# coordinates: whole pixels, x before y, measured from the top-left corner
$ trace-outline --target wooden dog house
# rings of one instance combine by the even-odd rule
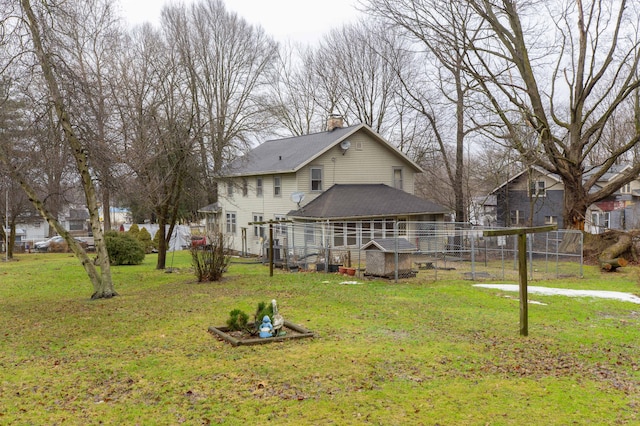
[[[366,252],[366,269],[365,274],[369,275],[385,277],[391,277],[395,275],[395,253],[398,252],[398,274],[404,276],[412,273],[412,253],[416,252],[416,247],[403,238],[387,238],[383,239],[371,240],[360,248]]]

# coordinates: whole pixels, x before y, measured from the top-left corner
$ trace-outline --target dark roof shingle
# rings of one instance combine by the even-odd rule
[[[361,125],[345,127],[323,132],[300,136],[266,141],[252,150],[248,154],[233,161],[225,174],[231,176],[239,176],[290,172],[294,172],[308,161],[340,142],[344,138],[348,136],[363,126]]]
[[[319,218],[326,219],[338,219],[372,217],[379,217],[399,215],[442,214],[451,212],[450,210],[433,202],[383,184],[336,184],[301,208],[297,210],[289,212],[289,217],[315,219]]]

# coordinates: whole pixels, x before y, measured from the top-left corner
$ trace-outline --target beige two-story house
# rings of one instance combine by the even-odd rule
[[[343,239],[333,239],[332,245],[358,247],[374,238],[390,236],[394,223],[401,221],[443,221],[448,209],[413,195],[416,174],[423,172],[419,166],[366,125],[362,124],[342,128],[340,119],[329,119],[327,131],[301,136],[266,141],[232,163],[219,183],[218,202],[201,210],[209,215],[208,223],[232,238],[234,250],[258,254],[267,235],[268,227],[264,222],[289,220],[298,223],[320,223],[330,226],[331,234],[344,235]],[[307,242],[320,239],[320,235],[312,235],[310,230],[305,237]]]

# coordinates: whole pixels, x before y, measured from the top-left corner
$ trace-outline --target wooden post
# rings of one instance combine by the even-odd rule
[[[517,234],[518,242],[519,287],[520,313],[520,335],[524,336],[528,336],[528,296],[527,267],[526,244],[526,233]]]
[[[269,255],[269,265],[270,277],[273,277],[274,259],[274,254],[273,233],[273,225],[271,221],[269,223],[269,248],[270,246]]]
[[[487,230],[482,233],[487,237],[496,236],[517,235],[518,241],[518,259],[519,277],[520,335],[524,336],[528,336],[528,296],[527,269],[526,236],[527,234],[553,231],[557,229],[557,225],[548,225],[548,226],[521,228],[514,228],[495,230]]]
[[[271,220],[264,222],[266,221],[249,222],[248,225],[260,225],[269,224],[269,265],[270,277],[273,277],[274,259],[273,233],[273,224],[286,223],[293,222],[290,220]]]

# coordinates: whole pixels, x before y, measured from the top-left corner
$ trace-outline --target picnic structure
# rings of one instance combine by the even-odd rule
[[[548,226],[514,228],[499,230],[487,230],[482,234],[486,237],[513,235],[517,235],[518,241],[518,258],[519,280],[520,330],[520,336],[528,336],[528,293],[527,270],[526,242],[527,234],[553,231],[557,230],[557,225],[546,225]]]

